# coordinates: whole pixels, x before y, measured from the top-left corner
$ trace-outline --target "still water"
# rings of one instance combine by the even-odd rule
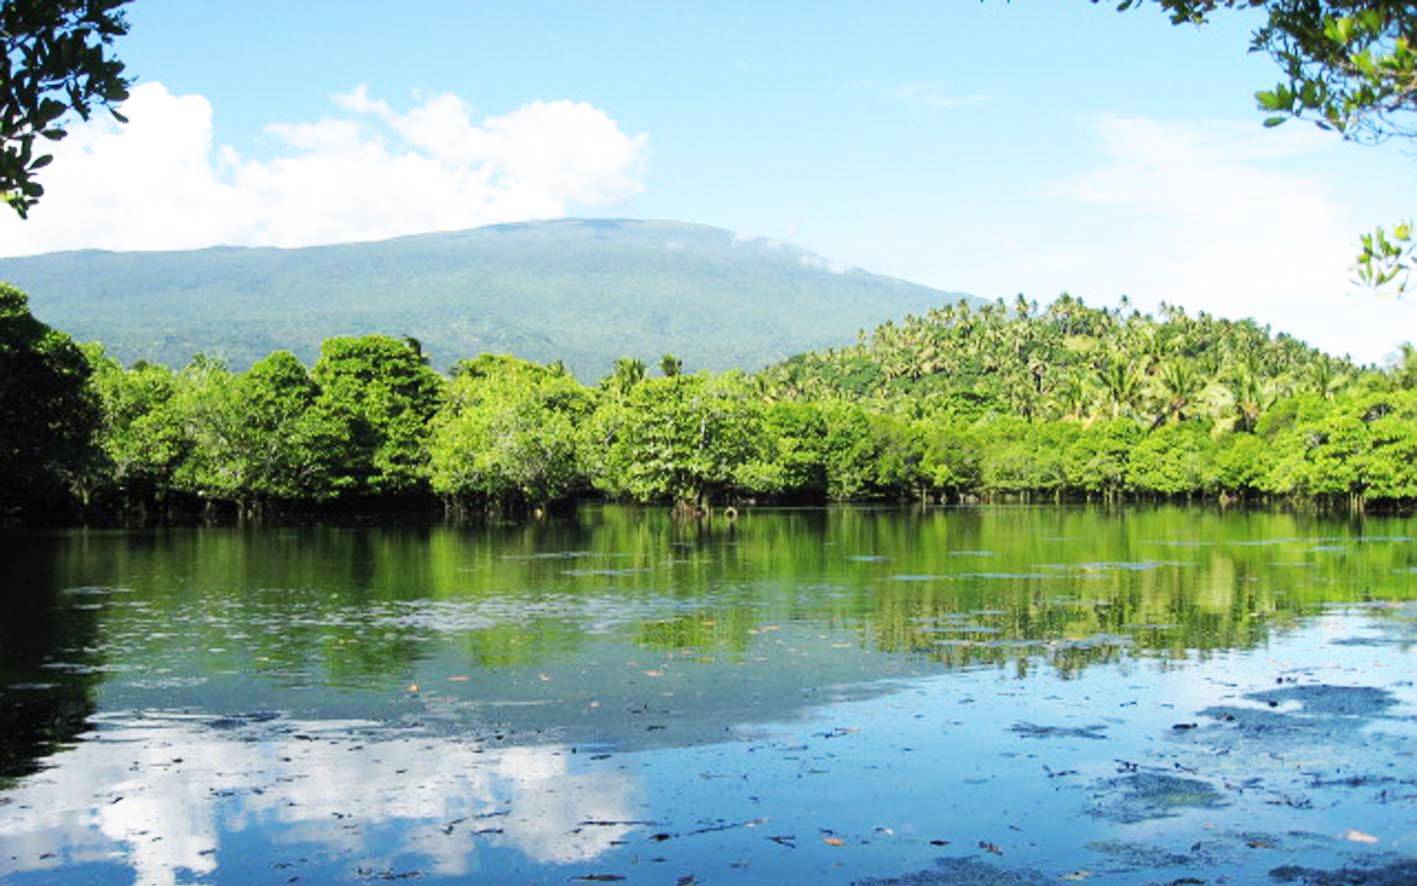
[[[661,511],[604,507],[522,527],[246,528],[0,534],[0,879],[7,883],[319,883],[415,879],[426,882],[881,883],[1413,882],[1417,876],[1417,518],[1344,519],[1190,509],[755,510],[731,524],[677,524]]]

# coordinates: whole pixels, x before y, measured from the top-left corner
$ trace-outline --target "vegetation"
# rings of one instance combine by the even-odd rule
[[[117,120],[124,119],[112,106],[127,98],[129,80],[123,76],[124,65],[110,53],[113,40],[128,30],[120,9],[128,0],[0,0],[0,103],[0,198],[23,218],[44,192],[35,175],[52,161],[52,155],[35,151],[41,140],[56,141],[65,137],[64,120],[71,111],[87,121],[95,105],[108,108]]]
[[[657,367],[662,354],[673,354],[695,369],[759,368],[802,351],[852,339],[859,330],[960,296],[859,271],[832,272],[818,256],[784,244],[741,238],[723,229],[683,223],[621,220],[565,220],[503,225],[375,242],[293,249],[220,248],[190,251],[117,253],[86,251],[0,260],[0,276],[31,292],[37,315],[83,340],[98,338],[124,364],[141,359],[178,367],[200,351],[242,371],[275,350],[288,350],[309,366],[327,338],[382,332],[416,336],[434,368],[446,371],[455,361],[481,353],[511,353],[542,362],[561,360],[583,382],[597,378],[615,358],[629,354]]]
[[[99,416],[99,401],[89,383],[90,368],[82,353],[69,337],[38,322],[29,314],[26,294],[0,282],[0,513],[60,507],[71,492],[82,495],[87,486],[85,471],[93,463],[94,435]]]
[[[1024,300],[975,309],[963,301],[880,327],[853,346],[804,354],[757,373],[686,373],[680,359],[665,354],[654,374],[639,359],[621,358],[595,387],[581,384],[563,366],[490,355],[459,362],[447,378],[430,369],[418,341],[376,335],[328,339],[312,368],[279,351],[240,373],[201,355],[177,372],[141,361],[125,368],[95,344],[82,350],[29,316],[23,294],[5,287],[1,393],[7,418],[3,468],[7,510],[67,502],[99,513],[153,514],[430,504],[439,500],[456,513],[536,511],[592,494],[626,502],[674,504],[688,514],[745,501],[1172,499],[1314,501],[1352,506],[1417,500],[1417,349],[1407,345],[1387,370],[1357,366],[1259,326],[1166,308],[1158,319],[1130,310],[1095,310],[1066,295],[1044,309]]]
[[[1417,131],[1417,7],[1409,0],[1152,0],[1170,15],[1173,24],[1203,24],[1220,9],[1263,11],[1265,18],[1252,34],[1251,51],[1268,53],[1283,73],[1284,80],[1255,94],[1259,109],[1266,113],[1265,126],[1277,126],[1292,118],[1310,119],[1323,129],[1339,132],[1345,139],[1371,144],[1392,137],[1413,138]],[[1405,292],[1417,263],[1411,220],[1363,234],[1355,267],[1357,281],[1375,290],[1392,285],[1399,294]],[[1147,0],[1119,0],[1119,10],[1147,5]]]

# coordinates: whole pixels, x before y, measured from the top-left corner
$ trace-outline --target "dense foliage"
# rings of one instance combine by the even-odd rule
[[[288,352],[276,352],[241,373],[200,355],[179,371],[141,362],[125,368],[95,344],[82,351],[29,317],[22,293],[5,288],[6,475],[50,490],[67,489],[95,509],[143,513],[221,508],[248,514],[275,508],[444,503],[454,512],[518,512],[592,495],[630,502],[675,504],[687,512],[746,501],[1190,498],[1309,500],[1347,504],[1417,501],[1417,349],[1407,345],[1388,370],[1360,367],[1258,326],[1165,308],[1158,320],[1127,309],[1095,310],[1066,295],[1044,309],[1023,300],[976,309],[963,302],[882,326],[850,347],[804,354],[759,373],[686,373],[679,358],[665,354],[655,374],[640,360],[621,358],[598,385],[583,386],[563,366],[492,355],[461,361],[446,378],[429,367],[417,341],[376,335],[329,339],[309,369]]]
[[[0,516],[13,512],[60,506],[71,491],[81,494],[86,487],[83,471],[93,462],[94,432],[99,417],[99,402],[88,382],[91,367],[71,338],[46,326],[30,316],[26,294],[0,282]]]
[[[56,141],[65,137],[64,121],[70,111],[87,120],[95,106],[112,108],[127,97],[129,81],[123,74],[124,64],[112,55],[112,42],[128,30],[120,8],[129,0],[0,0],[0,115],[0,201],[6,202],[23,218],[44,192],[36,173],[50,163],[53,156],[42,152],[41,140]]]
[[[1271,55],[1286,79],[1256,96],[1261,109],[1277,114],[1265,123],[1274,126],[1288,117],[1311,117],[1322,127],[1339,131],[1352,140],[1378,140],[1394,135],[1409,137],[1416,134],[1410,116],[1417,111],[1417,10],[1411,0],[1120,0],[1119,10],[1155,2],[1169,14],[1174,24],[1203,24],[1220,8],[1263,11],[1264,19],[1252,35],[1251,50]]]
[[[1292,118],[1305,118],[1354,142],[1375,143],[1391,137],[1412,138],[1417,134],[1417,4],[1412,0],[1118,0],[1119,10],[1158,4],[1176,24],[1204,24],[1220,10],[1253,11],[1264,15],[1252,34],[1250,51],[1268,53],[1284,76],[1274,87],[1257,91],[1255,96],[1266,126],[1276,126]],[[1391,285],[1399,293],[1405,292],[1417,268],[1417,247],[1410,220],[1361,235],[1360,249],[1354,274],[1360,283],[1376,289]]]

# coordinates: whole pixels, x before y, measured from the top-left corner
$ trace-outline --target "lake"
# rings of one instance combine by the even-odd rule
[[[585,506],[572,516],[517,526],[267,527],[3,533],[0,549],[0,879],[7,883],[566,882],[727,883],[1388,882],[1417,882],[1417,519],[1171,508],[1108,510],[1056,508],[748,510],[736,522],[682,523],[657,510]]]

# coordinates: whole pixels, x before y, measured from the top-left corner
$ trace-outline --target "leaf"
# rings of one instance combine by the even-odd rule
[[[1267,128],[1272,128],[1280,125],[1286,122],[1290,118],[1283,116],[1270,116],[1263,121],[1263,125]]]
[[[1353,842],[1363,844],[1376,844],[1380,842],[1378,837],[1372,835],[1358,830],[1349,828],[1343,835],[1343,839]]]
[[[835,847],[839,847],[844,846],[844,841],[840,838],[833,836],[823,837],[824,844]]]

